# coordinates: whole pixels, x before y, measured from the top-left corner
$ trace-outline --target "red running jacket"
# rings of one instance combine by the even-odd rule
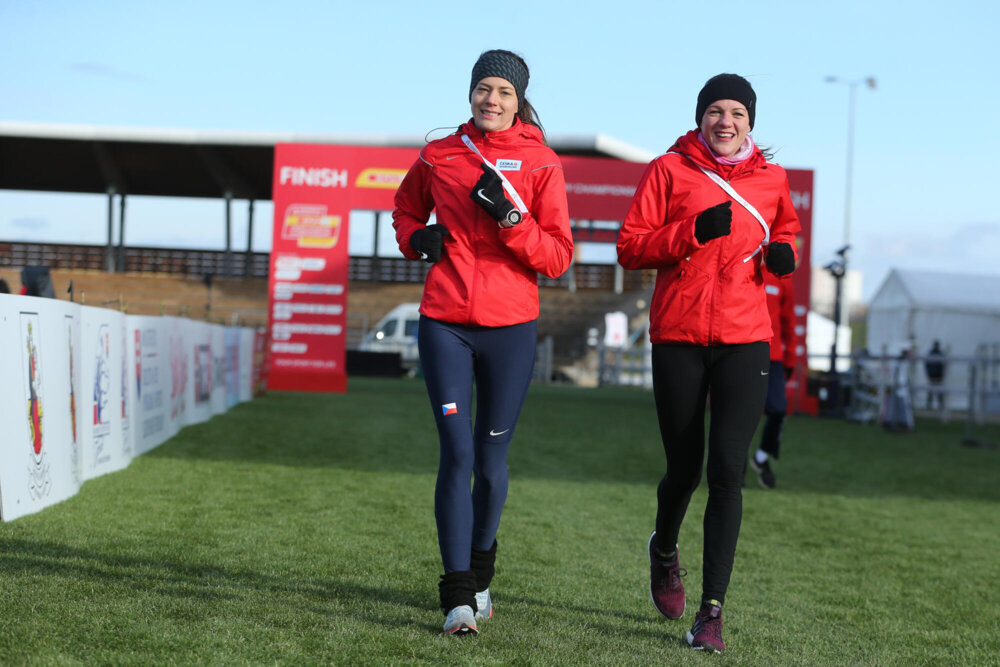
[[[618,261],[625,269],[658,269],[650,310],[650,340],[654,343],[683,343],[699,345],[737,344],[771,340],[771,330],[762,278],[762,252],[755,253],[766,237],[762,225],[740,204],[733,200],[731,234],[700,244],[694,234],[696,217],[706,209],[731,199],[729,195],[695,165],[700,165],[719,174],[770,223],[770,242],[785,242],[795,247],[794,238],[800,226],[790,198],[786,172],[779,166],[767,162],[759,149],[738,165],[722,165],[716,162],[707,148],[697,140],[698,130],[692,130],[677,140],[670,152],[654,160],[643,175],[617,239]]]
[[[401,252],[410,259],[420,259],[410,246],[410,235],[424,227],[433,209],[438,221],[448,229],[441,260],[431,266],[426,277],[420,312],[431,318],[464,325],[485,326],[507,326],[537,319],[539,312],[537,272],[555,279],[570,266],[573,250],[563,170],[558,156],[544,144],[540,129],[515,119],[514,125],[505,131],[482,133],[471,120],[460,127],[456,133],[426,145],[403,180],[395,196],[394,227]],[[487,160],[499,167],[518,192],[528,211],[517,226],[501,230],[496,221],[470,198],[470,193],[482,174],[482,160],[462,142],[462,135],[466,133]]]
[[[796,361],[796,350],[798,338],[795,329],[794,288],[790,277],[779,278],[768,271],[764,271],[764,283],[767,305],[773,334],[770,344],[770,361],[775,362],[781,362],[784,368],[794,368]]]

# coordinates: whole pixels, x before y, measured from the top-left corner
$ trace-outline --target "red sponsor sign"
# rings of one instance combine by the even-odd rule
[[[610,158],[597,158],[573,156],[561,157],[563,163],[570,217],[576,220],[586,220],[623,221],[642,175],[648,167],[647,163],[628,162]]]
[[[352,209],[391,210],[394,191],[417,156],[417,149],[291,144],[276,145],[273,183],[274,224],[269,281],[268,357],[267,388],[274,390],[342,392],[347,390],[346,360],[349,216]]]
[[[808,363],[806,347],[807,319],[810,301],[813,192],[813,170],[787,169],[789,187],[793,205],[799,218],[801,230],[796,239],[796,250],[798,257],[798,267],[792,278],[794,288],[797,337],[799,348],[796,352],[796,371],[786,387],[790,413],[803,412],[815,415],[818,411],[818,405],[815,397],[808,397],[806,391],[806,380],[808,373]]]

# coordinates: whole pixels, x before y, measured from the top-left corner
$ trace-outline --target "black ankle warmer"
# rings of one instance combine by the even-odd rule
[[[497,547],[497,541],[495,540],[489,550],[483,551],[471,549],[471,569],[475,576],[476,580],[476,591],[479,592],[488,588],[495,574],[495,563]]]
[[[439,586],[440,604],[445,613],[456,607],[464,605],[470,606],[475,610],[476,577],[471,570],[446,573],[440,577]]]

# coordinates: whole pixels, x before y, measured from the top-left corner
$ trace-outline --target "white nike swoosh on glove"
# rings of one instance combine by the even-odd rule
[[[495,203],[483,194],[483,189],[479,189],[477,193],[479,197],[486,201],[487,202],[492,205]]]

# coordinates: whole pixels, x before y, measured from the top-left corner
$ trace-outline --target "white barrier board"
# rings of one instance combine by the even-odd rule
[[[122,388],[121,384],[124,340],[124,315],[119,312],[95,307],[81,306],[82,343],[81,347],[85,413],[83,421],[81,457],[82,465],[82,478],[86,480],[127,467],[133,454],[124,441],[122,427]]]
[[[115,311],[44,298],[0,295],[0,518],[6,521],[43,509],[77,493],[83,481],[124,468],[135,457],[163,443],[185,425],[201,422],[252,396],[255,331],[171,317],[127,316]]]
[[[80,423],[84,413],[81,386],[81,338],[79,308],[71,304],[42,298],[2,295],[0,299],[0,441],[0,515],[6,521],[34,512],[72,496],[78,491],[81,482],[79,463],[81,434]]]

